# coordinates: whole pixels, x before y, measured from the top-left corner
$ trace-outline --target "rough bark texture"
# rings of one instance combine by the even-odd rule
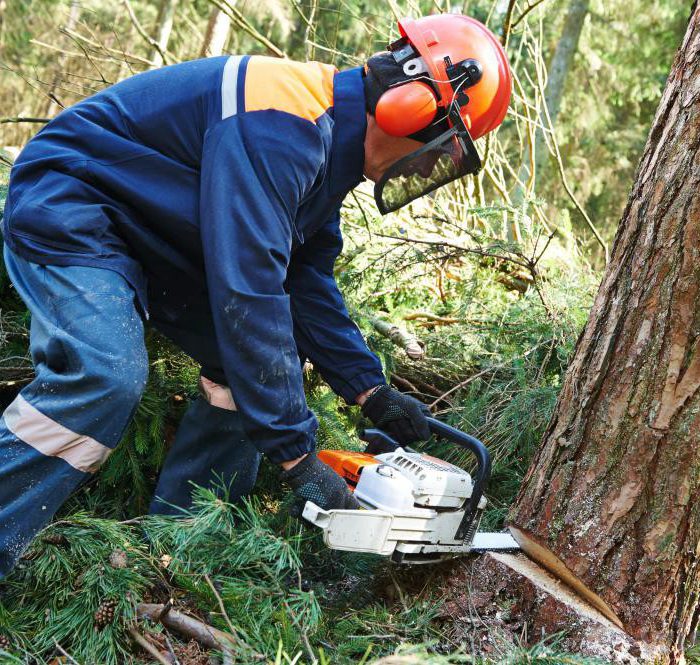
[[[593,592],[633,637],[653,645],[667,645],[672,662],[681,657],[684,640],[695,624],[700,586],[700,320],[700,9],[696,2],[685,37],[671,71],[615,241],[612,255],[586,327],[580,337],[545,439],[527,475],[510,519],[526,549],[541,561],[543,556],[532,549],[539,544],[554,555],[546,565],[560,565]]]

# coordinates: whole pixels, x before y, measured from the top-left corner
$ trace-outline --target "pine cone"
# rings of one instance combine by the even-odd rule
[[[11,647],[11,643],[10,638],[5,635],[0,635],[0,650],[8,651]]]
[[[115,611],[117,607],[117,601],[113,600],[105,600],[100,605],[94,615],[94,623],[96,629],[101,630],[113,621],[115,616]]]

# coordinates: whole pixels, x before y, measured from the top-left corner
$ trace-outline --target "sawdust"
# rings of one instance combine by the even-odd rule
[[[563,651],[596,658],[617,665],[639,665],[643,663],[668,662],[668,649],[663,645],[653,645],[635,640],[577,594],[574,590],[523,554],[509,554],[492,552],[464,562],[446,575],[441,591],[448,599],[440,618],[447,624],[452,624],[451,640],[473,644],[481,655],[488,655],[500,642],[531,645],[540,641],[544,635],[561,634],[561,640],[557,648]]]

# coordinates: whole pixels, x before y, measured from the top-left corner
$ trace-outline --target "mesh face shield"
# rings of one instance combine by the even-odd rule
[[[469,174],[476,174],[481,168],[481,161],[470,135],[458,111],[458,109],[449,114],[452,126],[445,132],[419,149],[397,161],[387,169],[375,185],[374,194],[379,211],[384,214],[394,211],[448,183]]]

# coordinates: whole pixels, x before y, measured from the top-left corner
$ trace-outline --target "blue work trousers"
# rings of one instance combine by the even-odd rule
[[[5,264],[11,280],[31,313],[30,350],[36,373],[34,380],[23,389],[0,417],[0,579],[7,574],[37,532],[46,525],[70,494],[96,471],[119,442],[137,406],[146,383],[148,368],[143,322],[137,310],[133,290],[123,277],[111,270],[77,266],[43,266],[26,261],[4,247]],[[173,506],[190,506],[191,481],[205,486],[216,477],[230,483],[233,500],[252,489],[261,456],[243,434],[236,411],[220,408],[199,397],[185,415],[160,476],[151,512],[176,512]]]

